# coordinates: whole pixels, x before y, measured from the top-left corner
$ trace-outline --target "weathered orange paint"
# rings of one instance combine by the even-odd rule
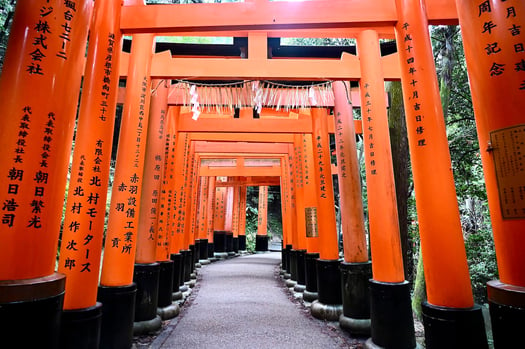
[[[198,167],[194,150],[195,145],[192,141],[189,148],[188,159],[187,174],[185,178],[186,182],[186,209],[188,213],[185,218],[184,241],[184,245],[185,249],[189,249],[189,246],[194,244],[195,238],[195,226],[197,206],[198,182]]]
[[[474,306],[464,244],[447,139],[428,28],[428,23],[424,8],[424,2],[420,0],[396,0],[400,20],[396,26],[396,34],[402,67],[402,81],[404,101],[406,108],[407,129],[411,159],[425,273],[428,302],[434,305],[450,307],[466,308]],[[453,289],[446,285],[454,285]]]
[[[96,305],[104,228],[108,185],[118,84],[118,60],[121,43],[119,24],[120,0],[95,3],[90,33],[87,59],[83,90],[80,106],[71,173],[62,236],[58,271],[66,275],[66,291],[64,301],[64,309],[80,309]],[[113,69],[107,69],[107,63]]]
[[[314,167],[314,171],[317,183],[317,192],[319,240],[320,259],[327,260],[336,260],[339,258],[338,247],[338,240],[336,227],[333,188],[330,161],[329,137],[327,129],[327,120],[325,116],[327,114],[327,110],[323,108],[313,108],[312,113],[313,127],[314,131],[312,135],[315,162]]]
[[[511,9],[511,4],[498,1],[489,1],[488,6],[482,13],[481,4],[461,1],[457,3],[471,90],[480,147],[480,153],[483,165],[498,265],[499,277],[503,283],[525,287],[525,201],[523,197],[523,187],[514,187],[515,192],[521,194],[506,199],[504,191],[511,192],[511,187],[498,188],[498,178],[496,174],[497,165],[496,156],[502,157],[504,153],[503,149],[497,149],[497,145],[491,143],[491,132],[502,129],[520,126],[517,130],[523,143],[525,116],[525,88],[523,40],[519,43],[515,25],[521,24],[521,36],[525,27],[525,3],[521,1],[512,2],[513,15],[507,8]],[[523,185],[523,163],[520,170],[511,171],[506,178],[500,178],[502,183],[508,182],[508,178],[520,178]],[[480,34],[480,28],[484,28],[485,22],[497,25],[488,32]],[[523,149],[523,145],[517,138],[510,141],[514,146]],[[514,152],[509,149],[509,158],[519,158],[519,153]],[[494,62],[504,65],[501,70],[494,71]],[[506,212],[505,201],[516,208],[517,212],[510,208]],[[505,218],[506,215],[519,217]]]
[[[311,134],[302,135],[302,151],[304,160],[302,170],[304,178],[304,207],[318,208],[317,181],[315,174],[314,165],[313,142]],[[310,253],[316,253],[320,252],[320,237],[307,237],[307,251]]]
[[[347,263],[356,263],[368,261],[368,255],[361,188],[361,182],[359,166],[357,155],[356,140],[354,128],[352,106],[351,102],[347,97],[347,89],[349,86],[342,82],[334,82],[333,86],[335,98],[335,135],[338,170],[339,195],[341,215],[341,222],[343,238],[344,258]]]
[[[240,214],[240,200],[241,188],[239,185],[235,185],[234,187],[233,185],[233,205],[232,222],[232,226],[233,236],[234,238],[239,236],[239,226],[240,222],[239,218]]]
[[[113,189],[104,252],[104,256],[100,283],[104,286],[120,286],[132,284],[136,250],[138,219],[140,207],[147,131],[149,117],[148,113],[149,107],[151,82],[148,74],[154,42],[154,36],[149,34],[140,34],[133,37],[130,68],[127,81],[126,100],[123,111]]]
[[[153,79],[152,82],[152,89],[147,137],[146,153],[145,154],[142,191],[137,234],[137,246],[135,262],[144,264],[156,262],[157,244],[165,246],[167,251],[168,240],[166,234],[160,234],[158,227],[157,211],[159,210],[159,203],[165,152],[165,131],[167,115],[167,100],[170,81],[162,80]]]
[[[241,235],[246,235],[246,216],[247,194],[247,187],[245,186],[241,186],[240,189],[240,196],[239,217],[239,229],[238,234]]]
[[[3,116],[0,131],[0,143],[3,150],[0,155],[0,181],[2,209],[2,218],[0,226],[0,280],[11,280],[35,278],[51,275],[55,271],[56,254],[62,214],[68,167],[85,52],[85,47],[93,2],[84,0],[76,1],[76,12],[71,20],[64,19],[64,13],[69,10],[62,1],[27,0],[17,4],[0,82],[0,98]],[[61,27],[65,22],[72,30],[67,34],[70,42],[60,38],[63,31]]]
[[[360,82],[362,105],[363,134],[365,151],[365,160],[369,214],[370,240],[372,255],[372,272],[374,280],[395,283],[404,281],[404,272],[399,230],[399,225],[389,132],[386,105],[382,97],[384,93],[384,83],[381,67],[379,41],[377,33],[366,29],[359,36],[357,42],[358,53],[361,59],[362,78]]]
[[[200,176],[199,195],[199,199],[197,215],[197,230],[196,239],[207,239],[208,219],[207,215],[208,203],[208,192],[210,177],[204,176]]]
[[[209,182],[207,196],[207,232],[206,237],[209,243],[213,243],[214,219],[215,214],[216,196],[216,177],[212,176],[213,177],[209,177]]]
[[[293,151],[294,157],[293,166],[294,178],[295,200],[295,216],[297,235],[297,249],[302,250],[307,250],[306,225],[305,217],[304,190],[304,181],[303,164],[305,160],[303,152],[303,135],[294,135]]]
[[[184,250],[188,248],[185,245],[185,235],[186,215],[188,210],[186,205],[187,199],[186,193],[187,189],[187,183],[186,179],[189,174],[187,173],[188,169],[188,162],[190,143],[188,134],[183,132],[178,132],[175,150],[175,158],[174,163],[175,167],[174,182],[174,199],[175,209],[173,214],[173,218],[175,226],[175,235],[174,240],[176,243],[176,247],[179,250]],[[171,253],[179,253],[177,252],[173,252],[173,248]],[[178,127],[178,119],[177,122]]]
[[[215,200],[215,207],[214,226],[214,230],[225,230],[225,200],[227,187],[216,187]]]

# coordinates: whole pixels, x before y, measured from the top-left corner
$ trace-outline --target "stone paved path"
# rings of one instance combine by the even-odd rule
[[[151,348],[298,348],[362,348],[362,341],[354,340],[342,332],[335,323],[328,323],[312,318],[307,310],[292,300],[276,273],[277,266],[280,262],[280,253],[272,252],[241,257],[213,263],[200,269],[198,285],[188,305],[184,306],[178,318],[173,319],[167,327],[152,343]]]

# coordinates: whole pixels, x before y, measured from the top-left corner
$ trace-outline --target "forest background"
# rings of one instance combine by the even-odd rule
[[[478,142],[460,30],[458,26],[430,26],[430,31],[452,162],[465,244],[475,300],[479,304],[487,303],[485,282],[498,278],[496,261]],[[420,315],[420,302],[425,299],[424,279],[419,242],[419,230],[411,171],[405,119],[400,82],[387,82],[385,88],[389,95],[389,107],[388,111],[400,228],[406,278],[413,286],[413,305],[416,316]],[[270,236],[279,239],[282,235],[281,199],[279,185],[269,188],[268,203],[268,231]],[[17,0],[0,0],[0,73],[2,68],[9,35],[9,31]],[[257,227],[258,187],[249,187],[246,212],[247,218],[246,232],[249,244],[252,249]],[[281,41],[281,45],[352,46],[356,44],[353,40],[341,39],[299,39],[289,38]],[[192,43],[204,43],[225,44],[229,43],[230,38],[169,38],[163,37],[158,40]],[[360,162],[365,219],[367,217],[366,192],[363,143],[361,139],[358,143],[358,152],[357,157]],[[168,3],[236,2],[235,0],[148,0],[147,4]],[[339,210],[338,200],[339,194],[337,176],[334,176],[335,207],[339,230],[341,217],[344,213]],[[359,109],[354,109],[355,119],[360,119]],[[336,143],[332,138],[331,145],[333,155]],[[118,119],[115,126],[120,124]],[[335,154],[332,160],[335,163]]]

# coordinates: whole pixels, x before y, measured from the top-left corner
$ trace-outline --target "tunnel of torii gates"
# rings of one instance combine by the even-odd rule
[[[283,278],[311,304],[313,316],[336,321],[353,333],[369,335],[367,347],[410,348],[416,347],[408,284],[404,278],[388,126],[384,81],[401,79],[428,297],[422,308],[427,348],[487,348],[481,309],[473,300],[446,135],[428,29],[428,24],[457,24],[461,27],[489,203],[500,278],[487,284],[495,347],[506,348],[523,342],[525,323],[525,181],[523,154],[525,143],[525,2],[518,0],[380,0],[281,2],[260,0],[220,4],[146,5],[140,0],[89,1],[30,0],[18,2],[0,84],[4,116],[0,133],[1,148],[0,311],[2,341],[10,347],[129,348],[133,334],[159,328],[161,319],[177,315],[176,301],[187,290],[197,265],[245,248],[246,186],[260,186],[260,211],[257,250],[267,249],[265,220],[267,185],[281,185],[283,226]],[[280,37],[356,38],[356,46],[334,58],[324,56],[278,57]],[[154,38],[158,36],[229,36],[242,43],[231,56],[200,45],[201,53],[155,51]],[[354,133],[362,133],[366,163],[371,261],[365,236]],[[345,260],[339,258],[331,174],[339,175]],[[124,103],[111,197],[107,196],[116,103]],[[329,132],[335,133],[337,166],[330,165]],[[123,34],[133,36],[130,54],[122,52]],[[379,39],[396,39],[388,55]],[[78,102],[78,120],[71,166],[70,157]],[[361,107],[362,120],[353,120],[352,108]],[[117,83],[125,77],[125,90]],[[66,211],[61,235],[61,216]],[[58,236],[61,240],[57,263]]]

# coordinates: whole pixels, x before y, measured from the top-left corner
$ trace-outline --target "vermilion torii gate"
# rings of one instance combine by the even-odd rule
[[[18,3],[0,85],[0,94],[6,117],[0,131],[2,145],[0,185],[2,208],[0,235],[0,314],[8,342],[14,346],[79,347],[106,347],[129,347],[133,325],[157,326],[156,308],[172,283],[182,291],[194,267],[198,221],[199,166],[198,141],[215,141],[231,133],[247,137],[240,140],[257,143],[270,133],[274,143],[288,143],[288,151],[281,159],[285,250],[283,264],[293,281],[305,285],[304,298],[318,296],[311,313],[337,319],[352,331],[371,331],[370,347],[415,347],[408,286],[404,282],[384,99],[383,80],[402,80],[427,288],[428,302],[423,305],[427,347],[487,347],[480,308],[473,303],[448,149],[428,33],[428,24],[461,24],[495,239],[500,279],[488,284],[495,345],[502,348],[518,343],[525,319],[524,180],[521,149],[525,138],[523,109],[525,98],[524,2],[517,0],[462,1],[410,0],[274,2],[259,0],[238,3],[146,6],[142,1],[30,0]],[[372,265],[368,261],[358,201],[355,168],[342,169],[354,163],[351,110],[342,83],[334,83],[338,168],[341,183],[343,219],[345,246],[340,280],[328,137],[330,125],[325,94],[296,85],[289,90],[267,80],[359,81],[369,200]],[[237,59],[177,57],[167,52],[153,54],[154,38],[158,34],[182,36],[227,36],[247,38],[247,45]],[[267,45],[269,37],[356,37],[358,55],[344,53],[340,59],[273,59]],[[119,76],[126,76],[124,107],[105,241],[104,224],[113,125]],[[246,112],[235,118],[231,112],[207,119],[197,103],[228,108],[291,107],[298,117],[254,119]],[[84,79],[57,271],[55,264],[80,80]],[[184,94],[192,110],[189,114],[170,104],[168,79],[192,79]],[[198,80],[241,80],[243,87],[202,85],[216,93],[208,102],[197,98],[211,95],[190,86]],[[380,57],[379,38],[395,39],[399,54]],[[121,54],[121,34],[132,34],[131,54]],[[150,280],[169,280],[159,293],[149,288]],[[259,84],[247,95],[246,80],[266,81]],[[149,292],[159,298],[141,307]],[[89,28],[89,52],[84,65],[84,50]],[[300,116],[299,108],[308,108],[309,116]],[[102,275],[98,278],[104,239]],[[155,137],[165,146],[154,146]],[[243,176],[235,169],[231,177]]]

